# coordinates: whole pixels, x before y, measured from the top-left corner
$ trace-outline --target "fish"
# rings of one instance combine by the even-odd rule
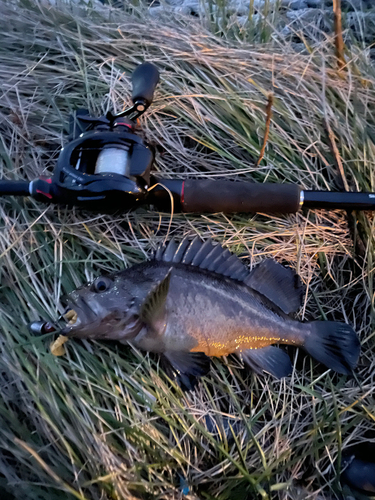
[[[357,335],[351,326],[345,323],[330,321],[302,322],[292,317],[302,305],[303,289],[300,279],[290,267],[285,267],[273,259],[265,259],[251,270],[234,254],[211,239],[204,241],[197,237],[193,239],[185,238],[179,243],[173,239],[166,245],[160,247],[151,259],[119,272],[101,276],[71,292],[67,297],[67,307],[64,317],[67,322],[61,332],[64,336],[82,339],[116,340],[124,344],[130,344],[142,351],[158,353],[183,387],[188,389],[194,386],[198,378],[210,372],[210,358],[236,354],[251,369],[259,374],[266,372],[280,379],[292,373],[291,357],[278,345],[284,344],[303,348],[316,360],[340,374],[352,375],[360,354],[360,343]]]

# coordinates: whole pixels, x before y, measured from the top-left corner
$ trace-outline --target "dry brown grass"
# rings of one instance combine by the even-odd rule
[[[311,211],[288,217],[214,214],[204,216],[159,214],[146,209],[113,217],[43,206],[30,200],[3,199],[1,205],[0,257],[1,295],[0,420],[0,485],[19,498],[56,500],[61,498],[98,499],[147,498],[178,499],[186,481],[191,499],[302,498],[335,498],[339,491],[338,476],[341,451],[358,442],[374,439],[374,358],[374,291],[373,287],[374,221],[372,213],[358,214],[354,221],[364,251],[359,255],[344,212]],[[374,190],[375,138],[373,69],[365,51],[354,48],[345,80],[337,75],[332,40],[319,44],[308,54],[295,53],[291,45],[280,41],[263,46],[217,37],[196,22],[164,20],[162,26],[155,20],[113,12],[109,23],[100,14],[38,7],[32,4],[0,2],[0,87],[1,177],[31,179],[52,169],[65,136],[64,129],[70,109],[87,106],[93,114],[122,109],[130,102],[130,73],[143,59],[154,62],[162,73],[153,108],[141,122],[143,134],[161,150],[155,167],[161,176],[172,178],[198,177],[247,179],[259,182],[294,182],[311,189],[337,189],[338,181],[335,160],[324,124],[327,118],[337,141],[345,179],[351,190]],[[48,352],[49,339],[29,338],[25,324],[39,317],[56,317],[60,310],[60,296],[103,270],[119,269],[145,259],[158,244],[172,235],[179,239],[188,234],[216,238],[252,265],[271,256],[296,268],[308,288],[300,319],[323,317],[350,322],[362,340],[362,354],[357,374],[359,384],[322,368],[298,351],[291,352],[296,369],[290,378],[280,381],[248,374],[235,360],[215,361],[212,371],[193,393],[183,394],[167,380],[152,357],[103,343],[69,343],[67,357],[56,359]],[[267,95],[274,94],[273,113],[263,161],[254,167],[263,143]],[[228,421],[234,426],[234,436],[228,431]]]

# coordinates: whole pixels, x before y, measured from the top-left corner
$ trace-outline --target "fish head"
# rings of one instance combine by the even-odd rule
[[[137,295],[131,282],[118,275],[108,275],[98,277],[93,281],[78,288],[65,297],[67,307],[63,316],[67,323],[60,333],[67,336],[79,338],[98,339],[129,340],[138,334],[142,326],[138,316],[139,310]]]

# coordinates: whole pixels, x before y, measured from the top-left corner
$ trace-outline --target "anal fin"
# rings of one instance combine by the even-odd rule
[[[279,348],[274,346],[269,346],[257,349],[248,349],[241,352],[240,356],[243,360],[251,369],[257,373],[262,374],[262,372],[266,372],[278,378],[282,378],[291,374],[292,370],[292,365],[288,354]]]
[[[201,352],[192,352],[168,351],[162,354],[167,361],[169,366],[165,366],[166,372],[171,378],[175,378],[180,386],[182,390],[192,390],[195,386],[197,379],[198,378],[208,373],[210,369],[210,358]]]

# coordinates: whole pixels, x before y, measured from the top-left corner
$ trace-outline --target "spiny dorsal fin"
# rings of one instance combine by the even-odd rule
[[[246,285],[262,295],[286,314],[296,312],[302,305],[303,290],[299,276],[291,269],[283,266],[272,259],[266,259],[258,265],[250,272],[236,255],[232,254],[228,249],[224,249],[220,244],[210,240],[203,242],[198,236],[191,240],[184,238],[178,245],[174,239],[165,246],[160,246],[156,253],[155,259],[167,262],[181,263],[198,267],[239,281],[243,281]]]
[[[256,266],[244,280],[245,284],[254,290],[265,296],[269,300],[281,309],[284,313],[289,314],[297,311],[302,305],[303,290],[299,276],[290,268],[287,268],[272,259],[266,259]]]
[[[155,256],[155,260],[159,260],[167,262],[180,263],[197,267],[217,273],[230,278],[242,281],[249,275],[249,271],[236,255],[232,254],[228,249],[224,249],[220,244],[209,239],[204,242],[197,237],[192,240],[184,238],[179,245],[173,239],[165,246],[159,247]]]
[[[169,288],[171,274],[172,268],[171,268],[163,280],[158,283],[150,292],[141,306],[139,314],[141,321],[151,326],[158,331],[159,323],[164,321],[166,300]]]

